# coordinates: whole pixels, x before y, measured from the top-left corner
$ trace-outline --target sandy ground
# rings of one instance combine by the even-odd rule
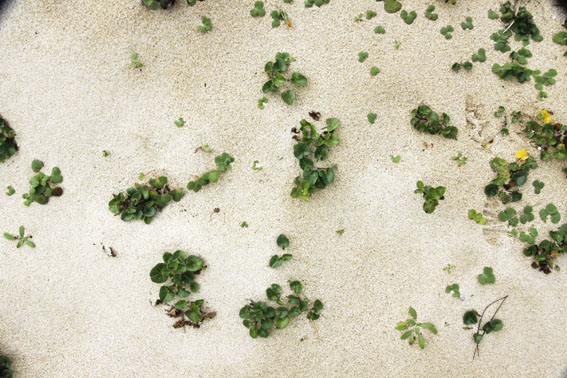
[[[424,2],[404,0],[407,9],[419,12],[411,27],[372,0],[335,0],[320,8],[305,9],[301,0],[288,5],[275,0],[265,2],[268,13],[278,5],[290,12],[294,27],[271,29],[271,18],[251,18],[248,13],[254,1],[208,0],[191,8],[181,1],[170,11],[149,12],[136,1],[18,1],[9,4],[0,20],[0,112],[18,132],[19,153],[0,167],[0,187],[15,186],[18,195],[1,197],[0,231],[16,232],[21,223],[33,235],[38,248],[16,250],[13,242],[0,241],[0,349],[12,357],[18,377],[473,377],[559,377],[567,365],[567,339],[561,325],[567,316],[567,259],[559,259],[565,270],[546,276],[530,268],[520,241],[507,237],[505,225],[495,219],[503,205],[486,199],[482,189],[493,175],[487,162],[496,155],[509,159],[528,143],[514,127],[509,138],[496,135],[503,122],[491,116],[499,105],[533,114],[543,107],[555,111],[555,119],[567,122],[567,60],[551,39],[563,20],[549,1],[532,1],[531,9],[546,40],[530,44],[530,67],[559,70],[558,83],[548,89],[549,99],[538,102],[533,84],[505,83],[490,72],[492,64],[508,58],[494,50],[489,37],[500,25],[486,17],[488,7],[496,9],[498,1],[461,1],[454,7],[435,0],[440,18],[435,23],[423,18]],[[134,183],[139,173],[154,170],[168,174],[171,181],[184,186],[191,176],[212,168],[214,155],[192,152],[205,143],[236,158],[233,168],[220,182],[169,206],[151,225],[122,222],[106,208],[112,195]],[[200,278],[201,296],[218,315],[198,330],[175,330],[162,308],[150,306],[159,288],[147,275],[164,252],[180,249],[203,256],[210,267]],[[330,161],[338,165],[336,182],[306,203],[289,197],[293,179],[299,173],[289,132],[311,109],[342,120],[339,146],[331,150]],[[307,295],[326,304],[316,333],[304,318],[264,340],[251,340],[237,315],[248,299],[263,299],[265,287],[274,282],[284,284],[290,278],[303,280]],[[263,111],[255,107],[264,78],[263,65],[279,51],[289,51],[297,60],[291,67],[309,77],[309,86],[299,90],[297,103],[289,107],[273,95]],[[499,316],[506,325],[500,333],[487,336],[481,346],[481,358],[473,361],[472,331],[463,331],[461,318],[465,309],[479,309],[502,295],[510,295]],[[65,194],[46,206],[22,204],[34,157],[44,160],[47,167],[60,166]],[[422,101],[449,114],[460,131],[458,142],[416,133],[409,124],[409,111]],[[547,163],[530,175],[547,183],[538,197],[528,185],[521,205],[532,204],[537,210],[552,200],[566,215],[565,182],[558,163]],[[409,305],[417,309],[420,320],[436,323],[440,334],[428,337],[426,351],[401,341],[395,323],[406,318]],[[446,198],[431,216],[421,210],[423,199],[413,193],[417,180],[448,187]],[[267,267],[268,258],[277,252],[275,237],[282,232],[290,236],[294,261],[274,270]],[[470,72],[452,73],[449,66],[486,47],[488,60]],[[484,266],[493,266],[497,284],[480,286],[475,279]],[[490,221],[483,228],[466,218],[469,208],[483,210]],[[203,36],[195,30],[203,14],[211,17],[215,30]],[[459,282],[464,302],[444,293],[445,285]],[[355,23],[352,19],[369,8],[379,12],[374,20]],[[128,69],[130,52],[136,51],[144,65],[141,70]],[[454,39],[446,41],[438,30],[449,23],[455,26]],[[469,158],[468,164],[460,168],[450,159],[460,150]],[[464,32],[459,26],[466,16],[473,16],[475,29]],[[109,258],[102,251],[102,245],[115,247],[119,257]],[[368,112],[379,114],[374,126],[365,119]],[[370,52],[365,63],[358,63],[358,51]],[[371,79],[370,66],[377,65],[383,72]],[[180,115],[187,121],[182,129],[172,124]],[[451,276],[441,269],[449,263],[457,266]],[[400,153],[403,161],[393,165],[389,155]],[[379,23],[387,29],[383,36],[372,31]],[[251,170],[253,160],[259,160],[263,171]],[[542,236],[551,226],[536,222]],[[495,137],[487,150],[481,144]]]

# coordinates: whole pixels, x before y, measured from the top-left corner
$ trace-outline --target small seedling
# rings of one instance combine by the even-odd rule
[[[542,189],[543,189],[545,185],[546,184],[538,180],[534,180],[532,184],[534,187],[535,194],[540,194]]]
[[[455,270],[456,266],[452,264],[447,264],[443,269],[443,271],[448,272],[446,273],[451,274],[454,268]]]
[[[268,102],[268,98],[267,97],[263,97],[258,100],[257,108],[258,107],[259,109],[263,109],[265,108],[264,104]]]
[[[246,221],[242,221],[244,222],[241,222],[240,227],[243,228],[248,228],[248,223]]]
[[[528,233],[524,232],[521,232],[520,236],[520,240],[527,243],[532,244],[534,244],[536,239],[539,234],[537,230],[537,229],[533,228],[533,227],[528,230]]]
[[[447,25],[446,27],[442,27],[440,30],[440,33],[448,40],[452,38],[452,34],[450,33],[454,32],[454,27],[451,25]]]
[[[516,61],[520,64],[525,66],[528,62],[528,58],[531,58],[533,55],[529,49],[528,51],[528,49],[524,47],[516,51],[511,52],[509,56],[512,61]]]
[[[529,206],[525,206],[523,212],[523,213],[520,217],[520,222],[523,224],[525,224],[534,220],[535,218],[534,214],[533,213],[533,207]]]
[[[482,225],[486,224],[487,220],[484,217],[482,213],[480,213],[473,209],[470,209],[468,212],[468,217],[470,220],[474,220],[477,224]]]
[[[483,273],[478,275],[477,278],[479,282],[481,285],[490,284],[494,284],[495,282],[495,276],[493,273],[493,269],[490,267],[484,267],[483,272]]]
[[[498,218],[501,222],[505,222],[508,221],[509,226],[514,227],[518,226],[518,221],[519,221],[516,215],[516,210],[512,208],[507,208],[503,211],[502,211],[498,214]]]
[[[13,373],[11,369],[11,360],[8,356],[4,356],[0,355],[0,377],[3,378],[11,378],[13,377]]]
[[[288,15],[286,11],[280,10],[275,10],[270,13],[272,20],[272,27],[278,27],[280,26],[282,21],[289,27],[292,25]]]
[[[414,11],[409,12],[409,14],[406,10],[402,10],[400,14],[400,16],[404,21],[405,23],[409,25],[413,23],[417,16],[417,13]]]
[[[375,27],[374,32],[377,34],[385,34],[386,31],[384,27],[379,25]]]
[[[289,247],[289,240],[285,234],[280,234],[277,238],[276,242],[278,247],[279,247],[283,250],[284,250]]]
[[[0,116],[0,163],[1,163],[12,156],[17,152],[18,148],[17,144],[15,139],[16,135],[15,131],[11,128],[5,120]]]
[[[371,20],[373,18],[377,16],[377,12],[376,12],[372,10],[367,10],[366,13],[366,18],[367,20]]]
[[[254,4],[254,8],[250,10],[250,15],[253,17],[263,17],[265,16],[266,12],[264,8],[264,3],[261,1],[256,1]]]
[[[267,62],[264,70],[267,75],[269,80],[265,82],[262,88],[263,93],[279,93],[280,87],[288,84],[289,83],[296,87],[305,87],[307,84],[307,78],[302,74],[298,72],[294,72],[289,79],[284,76],[284,73],[288,72],[289,66],[295,59],[287,52],[280,52],[276,54],[276,58],[274,62]],[[287,105],[292,105],[296,99],[296,91],[289,89],[281,93],[282,98]]]
[[[397,154],[399,155],[390,155],[392,162],[397,164],[398,163],[401,161],[401,155]]]
[[[567,46],[567,31],[561,31],[559,32],[553,36],[552,40],[556,43],[563,46]],[[566,21],[563,26],[566,28],[567,28],[567,21]],[[567,51],[564,51],[566,52],[562,55],[567,57]]]
[[[131,69],[140,68],[143,66],[143,63],[138,60],[138,55],[136,52],[132,52],[131,55],[131,62],[129,66]]]
[[[201,287],[195,280],[195,276],[200,274],[206,267],[203,260],[199,257],[194,255],[185,256],[185,251],[177,250],[172,254],[166,251],[163,255],[163,263],[159,263],[152,268],[150,275],[152,282],[162,284],[169,281],[169,284],[161,286],[159,293],[159,303],[165,303],[171,306],[167,313],[171,317],[181,317],[181,320],[174,323],[173,327],[178,328],[189,325],[195,328],[199,328],[204,320],[213,318],[217,314],[214,312],[208,312],[203,309],[204,300],[189,301],[187,298],[193,293],[197,293]],[[177,299],[174,305],[169,303]]]
[[[341,236],[344,234],[345,230],[346,229],[338,229],[340,230],[336,230],[336,233]]]
[[[31,241],[32,235],[25,235],[25,232],[23,224],[19,229],[18,235],[13,235],[6,232],[3,233],[5,239],[12,241],[18,241],[17,244],[17,248],[21,248],[24,244],[32,248],[36,247],[35,243]]]
[[[401,336],[402,340],[408,339],[410,345],[414,344],[417,337],[419,348],[424,349],[425,347],[425,341],[424,337],[422,333],[422,328],[427,329],[434,334],[439,333],[432,323],[417,323],[417,314],[416,310],[409,306],[409,311],[410,317],[405,321],[398,322],[395,329],[401,331],[405,331]]]
[[[11,195],[15,194],[15,189],[11,186],[7,186],[7,190],[6,195],[9,196],[13,196]]]
[[[462,155],[462,152],[458,152],[457,156],[453,156],[451,159],[457,162],[459,168],[460,167],[466,165],[468,159],[467,157]]]
[[[367,118],[369,122],[369,123],[374,124],[377,118],[377,114],[375,113],[369,113],[367,116]]]
[[[491,9],[489,9],[488,12],[488,18],[492,20],[498,19],[500,17],[497,12],[496,12]]]
[[[446,188],[441,186],[437,187],[425,186],[422,181],[417,181],[417,188],[413,193],[419,194],[423,194],[425,201],[423,207],[424,211],[429,214],[433,213],[438,204],[440,200],[444,200],[444,195],[446,191]]]
[[[478,62],[482,63],[486,61],[486,52],[484,48],[480,48],[477,53],[473,54],[472,57],[472,61],[474,62]]]
[[[479,314],[475,309],[466,311],[463,317],[463,323],[467,326],[478,324],[477,330],[473,335],[473,339],[476,345],[473,357],[473,361],[477,354],[480,356],[479,345],[485,334],[487,334],[500,331],[503,327],[503,322],[495,317],[508,296],[505,296],[491,303],[483,310],[482,314]],[[500,304],[490,319],[482,325],[482,320],[488,308],[497,303]]]
[[[440,134],[444,137],[450,139],[457,139],[458,130],[455,126],[450,126],[450,118],[445,112],[440,116],[427,105],[421,105],[411,111],[411,116],[412,114],[411,125],[420,132],[425,132],[433,135]]]
[[[181,116],[179,119],[174,121],[174,124],[178,127],[183,127],[185,124],[185,122],[183,118]]]
[[[252,169],[257,171],[261,171],[263,168],[262,166],[258,166],[259,162],[258,160],[254,160],[252,167]]]
[[[396,40],[394,42],[394,48],[397,50],[399,50],[400,46],[401,48],[402,43],[400,41]]]
[[[358,55],[359,59],[358,59],[361,63],[368,58],[369,54],[366,52],[359,52]]]
[[[455,298],[460,298],[460,296],[459,285],[455,283],[456,284],[449,285],[446,287],[445,292],[448,293],[452,293],[452,296]]]
[[[211,148],[210,148],[208,144],[204,144],[196,148],[195,153],[199,152],[197,151],[202,151],[206,153],[211,153],[215,151]]]
[[[305,0],[304,4],[306,8],[310,8],[314,5],[318,6],[316,7],[320,7],[324,4],[327,4],[331,1],[329,0]]]
[[[370,71],[370,75],[372,76],[376,76],[377,74],[381,72],[381,70],[376,66],[372,66],[374,67],[371,67]]]
[[[399,11],[402,7],[402,5],[399,1],[395,0],[376,0],[379,1],[384,1],[384,8],[386,12],[391,13],[395,13]]]
[[[151,180],[146,184],[136,184],[125,191],[118,194],[114,194],[112,199],[109,203],[109,210],[116,215],[120,214],[122,220],[126,222],[136,219],[142,219],[144,223],[149,224],[155,215],[169,204],[172,200],[178,203],[185,194],[185,191],[181,188],[177,188],[172,190],[169,186],[167,177],[161,176]]]
[[[547,222],[548,215],[550,218],[552,223],[555,224],[559,223],[561,219],[561,215],[558,211],[556,206],[552,203],[548,203],[547,206],[539,211],[539,215],[542,221]]]
[[[453,71],[458,72],[463,68],[468,71],[472,70],[473,66],[473,65],[471,62],[467,61],[465,62],[460,62],[462,63],[457,62],[452,65],[451,68]]]
[[[355,16],[354,21],[357,22],[362,22],[363,20],[363,14],[361,13],[357,16]]]
[[[283,262],[287,261],[291,261],[293,257],[293,255],[289,254],[283,254],[282,256],[274,255],[271,258],[269,262],[269,266],[274,269],[278,267],[283,264]]]
[[[426,8],[425,13],[425,17],[430,20],[432,21],[436,21],[438,19],[438,15],[437,13],[433,13],[435,9],[435,7],[434,5],[430,5]]]
[[[215,157],[215,164],[217,165],[217,169],[209,171],[205,173],[195,180],[191,181],[187,184],[187,189],[197,192],[204,186],[218,181],[220,174],[230,169],[232,163],[236,160],[226,152]]]
[[[287,304],[281,299],[282,287],[277,284],[272,284],[266,291],[266,295],[269,301],[275,302],[279,307],[275,308],[262,301],[258,302],[252,301],[241,309],[239,315],[243,320],[243,325],[249,329],[249,335],[253,338],[259,337],[264,338],[269,336],[270,332],[274,327],[278,329],[284,329],[289,325],[291,318],[297,317],[307,311],[307,319],[314,321],[320,318],[320,312],[323,308],[322,302],[318,299],[314,301],[310,310],[310,300],[302,295],[303,286],[301,282],[297,281],[290,281],[290,288],[294,293],[287,296]]]
[[[461,23],[461,28],[464,30],[471,30],[474,28],[473,21],[472,17],[466,17],[464,22]]]
[[[503,115],[505,111],[505,107],[501,106],[499,106],[497,111],[495,113],[494,111],[494,116],[498,118],[502,116]]]
[[[111,152],[107,150],[103,150],[102,153],[103,157],[107,157],[111,155]]]
[[[175,0],[142,0],[142,4],[146,6],[151,10],[155,10],[161,7],[162,9],[166,9],[174,4]]]
[[[46,175],[40,171],[45,164],[41,161],[36,159],[32,161],[32,170],[37,174],[29,180],[31,187],[28,193],[24,193],[22,196],[25,206],[30,206],[31,203],[36,202],[43,205],[49,202],[50,197],[60,197],[63,193],[63,189],[57,185],[63,181],[63,177],[58,167],[53,167],[52,169],[51,176]]]
[[[198,26],[197,29],[199,32],[204,33],[211,31],[213,27],[212,26],[211,19],[205,16],[201,17],[202,25]]]

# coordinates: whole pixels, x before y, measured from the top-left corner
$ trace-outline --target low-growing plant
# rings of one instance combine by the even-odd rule
[[[448,40],[452,38],[452,34],[450,33],[454,32],[454,27],[451,25],[447,25],[446,27],[442,27],[440,30],[440,33]]]
[[[289,240],[285,234],[281,234],[277,237],[276,242],[277,246],[283,250],[284,250],[289,247],[290,242]]]
[[[487,221],[485,217],[484,217],[482,213],[480,213],[473,209],[470,209],[468,212],[468,217],[470,220],[474,220],[477,224],[482,225],[486,224]]]
[[[386,32],[385,28],[383,26],[379,25],[375,27],[374,32],[377,34],[385,34]]]
[[[458,154],[457,155],[452,157],[451,159],[457,162],[459,168],[460,167],[466,165],[468,159],[466,156],[462,155],[462,152],[458,152]]]
[[[289,27],[293,26],[292,25],[289,16],[287,12],[283,10],[275,10],[270,13],[272,20],[272,27],[278,27],[280,26],[282,21]]]
[[[202,25],[198,26],[197,29],[199,32],[204,33],[211,31],[213,27],[212,28],[212,24],[211,19],[205,16],[202,16],[201,21],[202,21]]]
[[[567,46],[567,31],[561,31],[559,32],[553,36],[552,40],[556,43],[563,46]],[[567,19],[563,25],[567,30]],[[566,50],[563,56],[567,56],[567,52]]]
[[[473,21],[472,17],[466,17],[464,22],[461,23],[461,28],[464,30],[471,30],[474,28]]]
[[[487,185],[484,190],[486,195],[490,197],[494,196],[498,196],[502,203],[506,204],[510,202],[519,202],[522,198],[522,194],[517,188],[523,185],[527,182],[529,171],[538,167],[533,157],[526,157],[525,160],[519,159],[515,162],[508,163],[503,159],[496,157],[490,161],[490,166],[498,176]]]
[[[132,52],[131,55],[131,62],[129,66],[131,69],[140,68],[143,66],[143,63],[139,61],[138,56],[139,55],[135,52]]]
[[[210,148],[208,144],[204,144],[196,148],[195,153],[199,152],[197,151],[202,151],[206,153],[211,153],[215,151],[211,148]],[[140,179],[143,180],[143,178]]]
[[[0,378],[11,378],[13,377],[13,373],[11,369],[11,363],[12,365],[11,359],[7,356],[0,355]]]
[[[402,10],[400,14],[401,19],[402,18],[405,23],[409,25],[413,23],[417,16],[417,14],[415,11],[407,12],[406,10]]]
[[[448,272],[446,273],[451,274],[454,268],[455,270],[456,266],[452,264],[447,264],[443,269],[443,271]]]
[[[58,185],[63,181],[63,177],[59,168],[54,166],[50,176],[46,175],[40,171],[45,164],[41,161],[36,159],[32,161],[31,168],[37,174],[29,180],[31,187],[28,192],[23,194],[22,197],[24,200],[24,206],[30,206],[33,201],[43,205],[48,203],[51,197],[60,197],[63,193],[63,189]]]
[[[539,235],[537,229],[533,228],[533,227],[529,229],[527,233],[525,232],[521,232],[520,236],[520,240],[527,243],[534,244],[537,236]]]
[[[15,139],[16,135],[15,131],[11,128],[5,120],[0,116],[0,163],[4,161],[12,156],[17,152],[18,148],[17,144]]]
[[[174,124],[178,127],[183,127],[185,124],[185,122],[183,118],[181,116],[179,119],[174,121]]]
[[[491,9],[489,9],[487,13],[488,13],[488,18],[492,20],[499,19],[500,16],[499,16],[497,12],[496,12]]]
[[[293,257],[293,255],[289,254],[284,254],[280,256],[276,255],[272,256],[269,261],[269,267],[273,268],[274,269],[280,266],[286,261],[291,261]]]
[[[336,230],[336,233],[341,236],[344,234],[345,230],[346,229],[338,229],[340,230]]]
[[[472,56],[472,62],[478,62],[482,63],[486,61],[486,52],[484,48],[480,48],[476,54],[475,52]]]
[[[289,324],[292,318],[295,318],[307,311],[307,319],[313,321],[319,319],[323,304],[319,299],[315,300],[312,305],[309,299],[302,295],[303,287],[301,281],[290,281],[290,288],[293,293],[287,296],[287,304],[281,299],[282,287],[277,284],[272,284],[266,291],[266,295],[268,300],[276,303],[279,307],[272,306],[267,302],[260,301],[256,302],[252,300],[241,309],[239,315],[243,320],[243,325],[249,329],[249,335],[253,338],[259,337],[264,338],[268,337],[273,328],[280,329],[286,328]]]
[[[415,129],[421,132],[425,132],[433,135],[440,134],[444,137],[450,139],[457,139],[458,130],[455,126],[450,126],[450,117],[444,112],[441,116],[435,112],[427,105],[423,104],[412,110],[411,113],[412,117],[411,124]]]
[[[369,123],[374,124],[377,118],[377,114],[375,113],[369,113],[367,116],[367,118],[369,122]]]
[[[392,162],[397,164],[398,163],[401,161],[401,157],[398,153],[398,155],[390,155]]]
[[[250,15],[253,17],[264,17],[266,13],[265,9],[264,8],[264,3],[261,1],[256,1],[254,4],[254,9],[253,7],[250,11]]]
[[[437,187],[428,186],[424,185],[422,181],[417,181],[417,188],[413,193],[419,194],[423,194],[425,201],[423,207],[424,211],[429,214],[434,212],[435,209],[439,203],[440,200],[444,200],[444,195],[446,191],[446,188],[441,186]]]
[[[297,134],[293,137],[297,142],[294,148],[294,155],[299,161],[299,166],[303,170],[303,174],[295,178],[294,182],[295,186],[291,192],[291,197],[308,200],[316,190],[324,189],[328,185],[334,182],[335,177],[334,166],[323,168],[316,167],[312,157],[318,161],[323,161],[327,159],[330,147],[335,146],[339,144],[339,138],[335,132],[340,124],[340,120],[336,118],[328,118],[326,121],[326,129],[323,133],[319,133],[314,125],[303,119],[300,123],[300,130],[294,129],[291,131]]]
[[[269,80],[265,82],[262,88],[263,93],[279,93],[281,87],[289,83],[296,87],[303,87],[307,85],[307,78],[302,74],[298,72],[294,72],[289,79],[284,76],[284,73],[288,72],[289,66],[295,60],[288,52],[277,52],[275,61],[266,63],[264,71],[267,75]],[[281,93],[282,98],[286,104],[291,105],[296,99],[296,92],[290,88]]]
[[[483,272],[476,277],[481,285],[490,284],[494,284],[495,282],[495,276],[491,267],[484,267]]]
[[[151,10],[155,10],[161,7],[162,9],[166,9],[173,5],[175,2],[175,0],[142,0],[142,4],[146,6]],[[186,0],[187,4],[190,6],[192,6],[196,4],[197,0]],[[205,1],[203,0],[198,0],[201,1]]]
[[[166,251],[163,255],[163,263],[159,263],[152,268],[150,275],[152,282],[160,284],[169,283],[161,286],[159,293],[159,303],[164,303],[171,306],[167,313],[170,316],[175,318],[180,317],[182,318],[173,325],[174,328],[179,328],[188,325],[198,329],[204,320],[213,318],[217,313],[204,310],[204,300],[200,299],[195,301],[187,300],[191,293],[197,293],[201,287],[195,280],[195,276],[201,273],[207,267],[204,262],[200,257],[193,255],[186,256],[184,251],[178,250],[172,254]],[[176,300],[174,304],[169,303]]]
[[[539,211],[539,215],[542,221],[547,222],[547,218],[550,217],[550,219],[553,224],[557,224],[561,220],[561,216],[557,209],[557,207],[552,203],[548,203],[545,208],[544,208]]]
[[[529,44],[530,36],[532,40],[539,42],[544,39],[535,23],[533,15],[524,7],[519,7],[517,13],[509,0],[501,6],[500,11],[501,15],[500,20],[506,25],[508,25],[507,29],[513,32],[516,41],[521,41],[524,46]]]
[[[248,224],[246,221],[244,221],[240,223],[240,227],[243,228],[248,228],[249,225]]]
[[[563,161],[567,161],[567,150],[565,146],[567,143],[567,126],[553,121],[550,113],[546,110],[542,110],[539,114],[537,120],[531,119],[525,123],[524,133],[530,140],[534,142],[540,151],[540,157],[542,161],[548,161],[552,159]]]
[[[394,48],[397,50],[399,50],[400,46],[401,48],[402,43],[400,41],[396,40],[394,42]]]
[[[436,21],[438,18],[438,14],[436,13],[432,13],[435,11],[435,7],[434,5],[430,5],[426,8],[425,13],[425,17],[430,20],[432,21]]]
[[[567,224],[564,224],[555,231],[549,231],[550,238],[543,240],[538,244],[532,242],[530,246],[526,247],[523,252],[524,256],[532,257],[533,261],[531,266],[535,269],[538,269],[546,274],[551,273],[551,269],[559,270],[559,266],[555,264],[555,259],[561,254],[567,252]]]
[[[402,7],[402,5],[399,1],[395,0],[376,0],[379,1],[383,1],[384,3],[384,8],[386,12],[391,13],[395,13],[399,11]]]
[[[133,187],[128,188],[125,192],[121,192],[113,195],[113,199],[109,203],[109,210],[116,215],[120,215],[121,220],[128,222],[135,219],[139,219],[144,221],[144,223],[149,224],[157,214],[160,211],[168,205],[172,201],[179,202],[186,192],[181,188],[171,189],[168,184],[168,180],[166,176],[161,176],[150,180],[145,184],[135,183]]]
[[[358,54],[359,62],[361,62],[361,63],[368,58],[369,54],[366,52],[359,52]]]
[[[254,160],[252,167],[253,170],[260,171],[264,168],[263,167],[258,165],[259,163],[259,161],[258,160]]]
[[[17,244],[17,248],[21,248],[24,244],[32,248],[36,247],[35,243],[31,241],[32,235],[25,235],[24,225],[23,227],[23,225],[19,227],[18,235],[13,235],[6,232],[3,233],[5,239],[12,241],[18,241]]]
[[[380,68],[376,67],[378,66],[374,66],[372,67],[371,67],[370,71],[370,75],[372,76],[376,76],[377,74],[381,72]]]
[[[541,181],[537,180],[534,180],[532,183],[533,187],[534,185],[534,190],[535,194],[540,194],[542,189],[543,189],[545,185],[546,184]]]
[[[518,221],[519,221],[516,215],[516,210],[512,208],[508,208],[503,211],[502,211],[498,214],[498,218],[501,222],[505,222],[508,221],[509,226],[514,227],[518,226]]]
[[[398,322],[395,329],[401,331],[405,331],[401,336],[402,340],[408,339],[410,345],[413,345],[417,339],[419,347],[424,350],[425,346],[425,339],[422,330],[423,328],[427,329],[434,334],[439,333],[432,323],[417,323],[417,312],[413,307],[409,307],[409,313],[410,317],[406,321],[402,321]]]
[[[217,165],[217,169],[209,171],[205,173],[195,180],[191,181],[187,184],[187,189],[197,192],[204,186],[218,181],[220,174],[230,169],[232,163],[236,160],[226,152],[215,157],[215,164]]]
[[[264,104],[268,102],[268,98],[267,97],[263,97],[259,99],[258,100],[257,106],[259,109],[263,109],[265,108]]]
[[[478,324],[477,330],[473,335],[473,339],[475,343],[475,348],[473,356],[473,361],[477,354],[480,357],[479,345],[485,335],[494,332],[500,331],[503,327],[503,322],[500,320],[495,318],[499,310],[507,298],[508,296],[500,298],[486,306],[481,315],[475,309],[466,311],[463,317],[463,323],[467,326]],[[496,310],[490,319],[483,324],[482,321],[487,310],[492,306],[499,303],[499,304]]]
[[[455,283],[451,285],[448,285],[445,290],[446,293],[452,293],[452,296],[455,298],[460,298],[459,284]]]
[[[366,18],[367,20],[371,20],[373,18],[377,16],[377,12],[376,12],[372,10],[367,10],[366,13]]]
[[[452,65],[451,68],[453,71],[458,72],[463,68],[468,71],[472,70],[473,66],[473,64],[469,61],[465,61],[467,62],[457,62]]]
[[[505,107],[501,106],[500,105],[495,113],[494,111],[494,116],[498,118],[502,116],[503,115],[505,111]]]
[[[323,4],[327,4],[331,1],[329,0],[305,0],[304,4],[306,8],[309,8],[316,4],[317,7],[321,7]]]
[[[13,196],[11,195],[15,194],[15,189],[11,186],[7,186],[7,190],[6,195],[9,196]]]
[[[529,206],[525,206],[523,212],[523,213],[520,217],[520,222],[523,224],[525,224],[534,220],[535,218],[534,214],[533,213],[533,207]]]

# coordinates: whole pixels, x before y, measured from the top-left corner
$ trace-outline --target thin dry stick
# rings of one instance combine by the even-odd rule
[[[515,0],[514,9],[514,15],[517,15],[519,9],[520,3],[520,1],[519,0]],[[508,26],[504,31],[504,33],[506,32],[511,28],[515,21],[515,18]]]
[[[500,305],[498,307],[491,318],[488,322],[492,321],[507,298],[509,296],[507,295],[503,297],[498,299],[486,306],[482,313],[478,323],[477,332],[475,333],[480,334],[480,328],[482,321],[482,319],[485,313],[489,307],[498,302],[501,301]],[[476,355],[478,354],[480,358],[479,343],[476,343],[475,351],[474,351],[473,355],[473,359],[474,361]],[[483,330],[482,335],[483,336],[487,333]]]

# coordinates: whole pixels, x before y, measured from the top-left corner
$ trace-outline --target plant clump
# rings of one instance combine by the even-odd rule
[[[411,124],[416,130],[434,135],[439,134],[448,139],[457,139],[458,129],[454,126],[450,126],[450,117],[445,113],[439,114],[435,112],[427,105],[423,104],[412,110],[410,115],[412,115]]]
[[[532,156],[525,159],[519,159],[515,162],[507,163],[503,158],[495,157],[490,162],[490,166],[497,176],[491,183],[486,186],[484,190],[486,195],[490,197],[497,196],[503,204],[520,201],[522,198],[522,194],[517,187],[524,185],[527,181],[530,170],[539,167]]]
[[[314,5],[318,6],[316,7],[320,7],[324,4],[327,4],[331,1],[329,0],[305,0],[304,4],[306,8],[310,8]]]
[[[22,197],[24,200],[24,206],[30,206],[33,201],[43,205],[48,203],[51,197],[60,197],[63,193],[63,189],[58,185],[63,181],[63,177],[59,168],[54,166],[50,176],[40,172],[44,165],[42,161],[36,159],[32,161],[32,170],[37,174],[29,180],[31,187],[28,192],[23,194]]]
[[[429,214],[433,213],[438,205],[440,200],[444,200],[444,195],[446,191],[446,188],[442,186],[437,187],[427,186],[421,181],[417,181],[417,188],[413,193],[419,194],[423,194],[425,201],[423,207],[424,211]]]
[[[187,189],[197,192],[204,186],[205,186],[212,182],[217,182],[221,173],[227,171],[231,168],[231,164],[236,160],[226,152],[215,157],[215,164],[217,165],[217,169],[206,172],[197,179],[188,183],[187,185]]]
[[[160,8],[165,9],[166,9],[172,6],[175,2],[175,0],[142,0],[142,4],[149,8],[151,10],[155,10]],[[186,0],[188,5],[190,6],[194,6],[196,4],[197,0]],[[205,1],[203,0],[198,0],[201,1]]]
[[[0,378],[11,378],[13,377],[13,373],[11,369],[11,363],[12,365],[11,359],[7,356],[0,355]]]
[[[567,161],[567,151],[566,147],[567,141],[567,126],[553,121],[550,113],[546,110],[542,110],[538,116],[538,120],[530,120],[525,123],[524,134],[536,145],[540,151],[540,157],[542,161],[548,161],[553,159],[563,161]]]
[[[11,128],[5,120],[0,116],[0,163],[4,161],[12,156],[17,152],[18,148],[17,144],[15,139],[16,135],[15,131]]]
[[[17,244],[17,248],[21,248],[24,244],[32,248],[36,247],[35,243],[31,241],[32,235],[25,235],[25,230],[23,225],[18,228],[20,229],[19,230],[18,235],[13,235],[6,232],[5,231],[3,235],[5,239],[12,241],[18,241]]]
[[[290,65],[296,59],[286,52],[278,52],[275,57],[275,61],[271,61],[266,63],[264,70],[267,75],[269,80],[265,82],[262,88],[263,93],[279,93],[281,87],[290,84],[296,87],[303,87],[307,85],[307,78],[302,74],[298,72],[293,72],[290,78],[286,78],[283,74],[287,73]],[[296,101],[296,92],[292,89],[287,89],[281,93],[281,97],[286,104],[291,105]]]
[[[539,244],[535,244],[535,240],[530,240],[531,244],[523,250],[523,254],[528,257],[532,257],[532,268],[537,269],[546,274],[551,273],[552,269],[559,270],[559,266],[555,262],[555,260],[559,255],[567,252],[567,224],[564,224],[555,231],[549,231],[549,239],[542,240]]]
[[[166,176],[162,176],[150,180],[145,184],[136,183],[133,187],[128,188],[125,192],[113,195],[113,199],[109,203],[109,210],[116,215],[120,214],[121,220],[128,222],[135,219],[142,219],[144,223],[149,224],[157,213],[167,206],[172,200],[176,202],[180,201],[186,193],[182,188],[171,189],[168,184],[168,180]]]
[[[401,331],[405,331],[401,336],[402,340],[408,339],[409,344],[413,345],[417,339],[419,347],[424,350],[425,346],[425,339],[423,335],[422,329],[427,329],[434,334],[439,333],[432,323],[417,323],[417,312],[413,307],[409,307],[409,313],[410,317],[406,321],[402,321],[398,322],[395,329]]]

